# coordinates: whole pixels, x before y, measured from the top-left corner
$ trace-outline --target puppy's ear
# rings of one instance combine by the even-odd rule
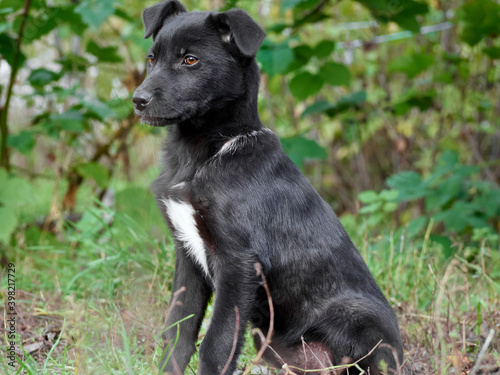
[[[157,34],[160,30],[163,25],[164,21],[170,17],[183,12],[187,12],[186,8],[182,4],[176,0],[170,0],[155,5],[151,7],[145,9],[142,16],[145,29],[145,37],[146,39],[152,36],[154,40]]]
[[[239,9],[233,9],[222,13],[214,14],[213,18],[224,42],[231,43],[233,40],[239,50],[244,56],[249,57],[255,56],[262,42],[266,35],[262,29],[250,16],[246,11]]]

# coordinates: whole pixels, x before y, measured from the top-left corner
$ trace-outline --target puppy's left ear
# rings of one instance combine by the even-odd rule
[[[246,11],[239,9],[234,9],[213,15],[213,18],[224,42],[231,43],[233,40],[239,50],[244,56],[249,57],[255,56],[262,42],[266,35],[262,29],[250,16]]]
[[[145,39],[150,38],[148,37],[153,36],[153,41],[160,30],[165,20],[175,15],[183,12],[187,12],[186,8],[182,4],[176,0],[170,0],[155,5],[145,9],[143,12],[143,21],[145,29]]]

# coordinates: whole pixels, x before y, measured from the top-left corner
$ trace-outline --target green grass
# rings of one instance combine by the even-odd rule
[[[16,237],[17,243],[7,249],[7,258],[16,264],[19,311],[29,329],[18,338],[26,345],[44,341],[43,351],[26,356],[19,364],[19,373],[36,374],[149,374],[155,371],[161,355],[161,334],[170,296],[174,269],[174,250],[168,236],[152,235],[162,231],[150,225],[141,225],[125,212],[116,213],[104,207],[94,207],[87,210],[74,229],[67,227],[59,240],[32,227],[24,228]],[[491,248],[486,241],[476,247],[457,243],[454,257],[446,258],[441,248],[429,240],[429,229],[405,238],[404,234],[372,236],[354,230],[357,218],[348,218],[346,226],[388,299],[398,314],[405,347],[407,373],[416,374],[441,369],[443,374],[470,368],[476,360],[489,328],[499,328],[500,284],[500,256],[497,248]],[[240,369],[251,365],[256,354],[247,331],[247,344],[240,358]],[[500,361],[499,348],[492,345],[480,365],[487,366]],[[186,373],[197,373],[197,359],[195,354]],[[198,345],[202,340],[211,311],[209,307]],[[4,274],[2,285],[7,285]],[[7,371],[4,363],[2,371]]]

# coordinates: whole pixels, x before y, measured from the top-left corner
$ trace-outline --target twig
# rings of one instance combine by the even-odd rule
[[[309,369],[311,370],[304,369],[294,366],[290,366],[286,364],[282,367],[289,370],[289,368],[305,372],[315,372],[332,370],[348,368],[353,367],[361,371],[364,371],[359,367],[358,363],[360,362],[372,354],[382,342],[384,340],[380,340],[366,355],[360,358],[354,362],[350,364],[346,365],[342,365],[332,366],[326,368],[318,369]]]
[[[308,359],[306,354],[305,347],[306,346],[309,348],[312,354],[316,359],[321,366],[325,367],[325,365],[318,357],[315,352],[311,348],[305,341],[303,337],[304,336],[301,336],[301,340],[303,345],[304,351],[304,355],[306,362],[306,368],[307,366],[307,359]]]
[[[185,292],[186,288],[187,287],[183,286],[173,293],[172,299],[166,313],[166,321],[170,315],[172,311],[174,306],[177,304],[177,300],[178,296],[184,292]],[[163,351],[162,356],[166,353],[171,340],[168,340],[167,334],[167,330],[171,328],[173,326],[169,326],[161,333],[162,337],[162,340],[165,347]],[[163,370],[167,363],[170,356],[170,353],[169,355],[166,360],[165,360],[161,366],[160,371],[164,371]],[[177,329],[179,333],[179,325],[177,325]],[[174,342],[174,346],[175,348],[176,341]],[[176,365],[176,362],[174,362],[174,365]],[[175,323],[178,324],[179,322]],[[161,364],[161,359],[160,362]]]
[[[470,374],[471,375],[476,375],[479,368],[481,362],[493,338],[495,332],[494,329],[490,329],[489,333],[481,349],[475,364]]]
[[[8,172],[10,169],[10,165],[7,147],[8,127],[7,123],[9,106],[14,84],[18,69],[19,58],[21,53],[20,49],[24,32],[26,21],[31,3],[31,0],[25,0],[24,7],[18,33],[15,52],[11,68],[11,72],[4,106],[1,108],[0,119],[1,142],[0,147],[0,166],[4,166]]]
[[[274,327],[274,311],[272,299],[268,285],[265,276],[262,272],[262,269],[260,263],[256,263],[255,268],[257,272],[257,276],[261,276],[263,282],[263,286],[265,290],[267,295],[270,313],[270,322],[269,327],[265,341],[261,347],[254,361],[254,363],[258,361],[262,356],[266,348],[271,342],[271,338],[273,333]]]
[[[240,324],[239,319],[239,311],[237,306],[234,307],[234,308],[236,316],[236,320],[235,329],[232,348],[230,355],[220,375],[224,375],[233,359],[235,351],[236,351],[236,347],[238,339],[239,327]]]
[[[396,350],[393,346],[388,344],[383,343],[379,345],[381,346],[379,347],[385,347],[390,349],[395,360],[396,364],[396,374],[398,375],[402,375],[401,369],[402,367],[402,363],[400,363],[400,362],[398,354]]]
[[[254,267],[257,273],[257,276],[261,276],[264,289],[265,289],[268,301],[270,313],[270,319],[269,328],[267,333],[267,337],[265,337],[260,329],[256,329],[252,330],[252,335],[259,334],[261,342],[261,346],[256,356],[252,361],[253,364],[256,364],[262,357],[265,351],[269,346],[273,332],[274,328],[274,311],[272,299],[268,285],[265,276],[262,271],[261,263],[255,263]],[[249,365],[244,371],[243,375],[247,375],[251,372],[251,368]]]

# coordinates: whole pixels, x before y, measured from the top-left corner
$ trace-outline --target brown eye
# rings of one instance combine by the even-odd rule
[[[153,65],[155,61],[153,57],[149,57],[148,59],[149,59],[150,64],[152,64]]]
[[[186,58],[185,56],[184,62],[186,65],[190,65],[190,66],[195,64],[199,61],[198,60],[196,57],[192,56],[187,56]]]

